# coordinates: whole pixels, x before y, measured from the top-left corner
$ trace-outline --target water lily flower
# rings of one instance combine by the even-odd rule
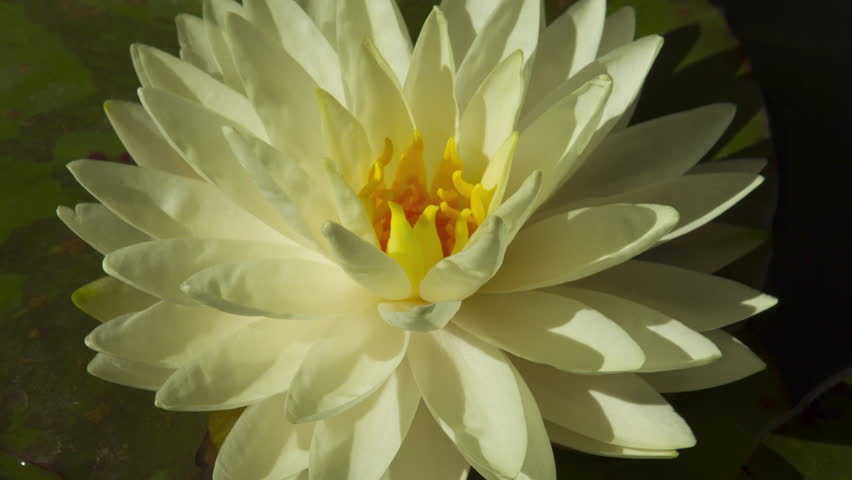
[[[174,411],[210,411],[247,407],[222,445],[215,467],[215,479],[461,479],[473,467],[488,479],[555,479],[552,443],[608,457],[666,458],[696,443],[690,428],[659,393],[704,389],[740,379],[762,369],[762,361],[722,328],[771,307],[776,299],[710,273],[754,247],[738,226],[707,224],[759,185],[762,161],[738,160],[697,164],[732,122],[734,106],[711,105],[635,125],[628,123],[640,89],[663,43],[658,35],[635,39],[633,11],[625,8],[606,18],[605,0],[581,0],[546,27],[540,0],[448,0],[433,9],[414,44],[393,0],[205,0],[203,17],[177,16],[180,58],[143,44],[131,47],[141,104],[113,100],[104,105],[109,119],[138,166],[90,160],[71,162],[71,173],[99,202],[58,209],[59,218],[103,255],[106,276],[77,290],[74,303],[103,322],[85,340],[97,353],[88,370],[94,375],[123,385],[156,391],[155,405]]]

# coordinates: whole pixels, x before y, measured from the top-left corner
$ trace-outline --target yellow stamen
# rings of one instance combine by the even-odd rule
[[[471,209],[463,209],[456,220],[454,234],[455,242],[451,254],[455,254],[461,251],[467,243],[469,239],[468,219],[471,214]]]
[[[490,202],[497,188],[485,189],[482,184],[478,184],[473,187],[470,199],[471,210],[477,223],[480,224],[485,220]]]
[[[463,165],[456,149],[455,141],[455,137],[450,137],[447,142],[442,158],[432,182],[432,191],[436,191],[439,189],[452,190],[453,186],[451,178],[454,171],[463,169]]]
[[[416,294],[420,282],[428,270],[444,257],[440,239],[435,224],[435,219],[438,209],[437,205],[430,205],[424,209],[414,227],[411,226],[405,212],[401,206],[394,202],[388,202],[391,211],[390,234],[387,244],[386,253],[397,261],[407,273],[413,289]]]
[[[474,185],[467,182],[463,179],[461,170],[457,170],[452,173],[452,181],[456,191],[460,194],[466,198],[470,198],[474,187]]]

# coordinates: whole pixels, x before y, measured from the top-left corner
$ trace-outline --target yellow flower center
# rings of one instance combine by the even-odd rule
[[[424,143],[420,132],[414,131],[413,141],[400,156],[394,180],[389,187],[385,182],[385,172],[393,159],[394,147],[390,139],[386,139],[383,154],[369,166],[366,184],[358,193],[368,213],[382,249],[406,270],[416,295],[420,281],[429,269],[443,258],[458,252],[465,246],[470,236],[485,219],[496,188],[486,189],[481,183],[471,184],[464,179],[462,162],[456,150],[454,137],[449,138],[434,176],[429,183],[424,162]]]

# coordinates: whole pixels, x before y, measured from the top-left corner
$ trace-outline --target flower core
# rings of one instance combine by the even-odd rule
[[[480,183],[472,184],[463,179],[463,165],[456,149],[455,138],[449,138],[437,168],[430,181],[427,174],[424,156],[424,141],[420,132],[414,131],[412,142],[399,158],[392,184],[388,187],[385,177],[394,156],[394,146],[390,139],[385,140],[384,150],[380,157],[369,166],[366,183],[359,194],[370,218],[382,250],[401,264],[406,271],[415,290],[426,272],[440,260],[462,250],[471,236],[486,218],[496,187],[487,189]]]

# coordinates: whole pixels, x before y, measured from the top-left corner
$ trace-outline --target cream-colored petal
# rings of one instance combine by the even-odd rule
[[[487,479],[514,479],[520,471],[527,451],[527,428],[521,395],[512,366],[500,350],[453,326],[449,326],[443,329],[413,336],[409,348],[408,359],[418,386],[430,411],[464,457]]]
[[[598,46],[603,31],[606,11],[606,0],[583,0],[574,4],[543,30],[536,52],[526,102],[536,103],[545,95],[597,58]]]
[[[476,36],[480,33],[488,20],[498,5],[494,0],[441,0],[440,9],[447,14],[448,32],[456,65],[460,64],[467,53]]]
[[[457,451],[433,418],[427,407],[421,403],[416,413],[401,447],[384,476],[380,480],[466,480],[469,469],[468,463]]]
[[[650,372],[695,367],[718,360],[721,354],[713,342],[679,322],[661,313],[629,300],[589,290],[561,286],[548,289],[548,291],[582,303],[592,308],[616,323],[636,342],[644,353],[645,360],[637,371]]]
[[[542,417],[535,399],[519,372],[515,371],[515,376],[521,395],[527,427],[527,441],[526,456],[520,472],[515,480],[557,480],[553,449]]]
[[[707,273],[712,273],[717,271],[749,253],[766,241],[768,237],[768,233],[764,231],[745,227],[715,222],[703,226],[694,231],[658,246],[644,253],[640,259]]]
[[[104,107],[107,117],[122,143],[135,162],[140,166],[192,178],[199,178],[195,172],[163,136],[150,116],[140,104],[115,100],[105,102]]]
[[[267,128],[272,145],[292,156],[307,171],[318,179],[322,177],[319,161],[325,156],[325,143],[322,136],[321,115],[316,96],[318,85],[293,57],[286,52],[282,46],[265,35],[246,20],[236,15],[230,15],[226,22],[238,66],[245,82],[247,94]]]
[[[349,278],[337,265],[299,258],[282,259],[268,258],[252,260],[247,257],[238,263],[220,264],[201,271],[187,279],[180,288],[196,301],[236,315],[263,316],[278,318],[325,318],[343,315],[376,302],[374,298]]]
[[[482,290],[488,293],[523,291],[573,281],[606,269],[630,259],[652,246],[676,224],[678,217],[677,212],[672,208],[656,205],[615,204],[578,210],[564,215],[551,217],[528,226],[519,233],[508,249],[501,269]]]
[[[398,157],[411,142],[414,127],[414,123],[403,96],[400,85],[390,66],[368,38],[360,47],[360,53],[355,66],[355,79],[351,86],[353,113],[362,123],[373,153],[376,158],[383,149],[385,139],[389,138],[394,144],[394,156]],[[356,4],[365,0],[351,0],[340,4]],[[393,178],[392,172],[385,172],[389,178]]]
[[[334,167],[329,160],[324,163],[327,185],[336,208],[336,213],[341,225],[372,245],[378,246],[378,240],[370,218],[367,214],[364,204],[359,196]]]
[[[736,282],[719,277],[666,265],[633,260],[577,282],[571,286],[604,292],[636,302],[663,313],[700,332],[716,329],[738,322],[770,308],[777,303],[777,299]]]
[[[461,300],[473,294],[498,271],[503,261],[504,254],[507,247],[530,214],[542,181],[541,171],[534,171],[516,192],[499,206],[478,229],[462,251],[441,260],[427,273],[420,285],[420,297],[431,302],[439,302]]]
[[[113,251],[126,246],[151,240],[151,237],[143,233],[123,220],[101,204],[97,203],[80,203],[73,209],[63,206],[57,207],[57,214],[66,226],[87,243],[101,253],[105,255]]]
[[[155,391],[167,380],[175,370],[122,359],[104,354],[99,352],[90,362],[87,367],[87,371],[92,375],[106,381],[129,387]]]
[[[98,279],[80,287],[71,294],[71,300],[77,308],[101,322],[105,322],[124,314],[143,310],[157,302],[157,298],[130,286],[123,282],[107,276]]]
[[[512,192],[521,181],[533,171],[537,169],[544,171],[542,192],[539,196],[537,205],[544,202],[580,164],[581,156],[595,131],[612,89],[612,79],[607,75],[601,75],[590,80],[575,91],[561,99],[528,125],[522,127],[517,154],[517,161],[513,163],[508,189]]]
[[[232,200],[264,222],[282,231],[287,231],[286,227],[274,209],[263,197],[249,176],[236,159],[224,138],[221,129],[226,126],[239,128],[238,124],[207,109],[197,103],[163,90],[144,88],[139,92],[142,103],[171,143],[202,178],[214,184]]]
[[[505,140],[514,131],[515,123],[523,98],[524,86],[524,76],[523,71],[524,61],[522,51],[517,50],[501,62],[486,76],[465,107],[461,115],[458,128],[458,153],[464,164],[464,172],[470,181],[477,181],[482,175],[490,159]]]
[[[207,32],[207,38],[212,52],[222,74],[223,81],[232,88],[242,93],[243,87],[238,69],[235,63],[235,57],[231,52],[229,45],[231,39],[225,31],[225,19],[229,13],[242,14],[242,9],[239,3],[232,0],[202,0],[203,18]]]
[[[663,393],[692,391],[710,388],[730,383],[745,378],[761,371],[766,367],[765,363],[750,350],[746,345],[722,330],[712,330],[704,334],[711,339],[721,351],[722,358],[708,365],[680,370],[643,374],[643,378],[658,391]]]
[[[378,479],[387,469],[399,449],[416,413],[420,398],[417,387],[407,366],[404,362],[381,388],[356,406],[340,414],[323,420],[317,423],[311,447],[310,462],[310,479],[315,480],[349,480]]]
[[[158,391],[155,400],[157,406],[168,410],[187,411],[202,411],[223,410],[245,406],[287,390],[304,356],[311,344],[320,339],[330,325],[322,322],[285,321],[274,319],[261,319],[239,331],[228,340],[201,353],[174,373]]]
[[[176,24],[181,58],[208,73],[214,77],[221,80],[222,74],[217,62],[211,46],[207,37],[206,25],[202,19],[193,15],[183,13],[177,15],[175,20]]]
[[[306,423],[336,415],[356,405],[382,386],[403,360],[409,341],[409,333],[385,324],[379,320],[374,309],[361,312],[353,312],[345,316],[335,328],[331,336],[313,345],[306,355],[287,393],[287,418],[294,423]]]
[[[197,102],[221,116],[229,119],[256,136],[267,138],[266,129],[248,99],[200,69],[169,54],[158,49],[143,45],[136,45],[137,53],[148,79],[148,87],[158,88]]]
[[[501,295],[476,295],[465,300],[453,321],[456,325],[493,345],[513,354],[532,361],[551,365],[561,370],[583,373],[599,373],[639,370],[645,360],[642,350],[624,329],[602,314],[577,300],[541,291],[533,291]]]
[[[379,303],[378,312],[387,323],[395,327],[416,332],[425,332],[443,328],[454,316],[461,306],[461,301],[451,301],[427,304],[411,302],[397,302]]]
[[[546,420],[545,425],[551,441],[555,444],[593,455],[621,458],[650,459],[671,459],[678,456],[678,452],[674,450],[650,450],[625,447],[603,442],[584,436]]]
[[[170,368],[178,368],[203,351],[218,344],[251,323],[256,319],[230,315],[209,308],[185,306],[166,301],[161,301],[142,311],[116,318],[97,327],[86,338],[86,345],[91,349],[117,357]]]
[[[286,238],[230,201],[216,188],[204,182],[153,170],[110,162],[80,160],[69,163],[68,168],[80,184],[106,206],[129,224],[155,238],[200,238],[249,239],[274,242],[289,242]]]
[[[509,179],[519,138],[518,132],[513,132],[502,144],[493,155],[487,165],[483,174],[480,182],[485,189],[495,189],[488,208],[488,214],[495,212],[502,204],[508,188],[507,184]]]
[[[377,297],[386,299],[397,300],[409,298],[412,292],[411,284],[405,271],[396,261],[373,245],[359,237],[349,230],[333,222],[328,222],[323,228],[322,232],[328,242],[338,264],[352,279]]]
[[[681,176],[696,164],[716,143],[733,120],[736,109],[732,104],[714,104],[688,111],[662,117],[625,129],[607,137],[565,184],[562,198],[568,197],[577,199],[589,196],[609,196]]]
[[[687,424],[660,395],[637,375],[628,373],[604,375],[580,375],[559,371],[548,366],[533,363],[520,359],[512,359],[535,396],[544,418],[563,427],[602,442],[640,449],[669,450],[692,447],[695,443],[695,439]]]
[[[336,32],[338,0],[308,0],[306,4],[302,6],[323,34],[326,39],[332,47],[336,48],[337,42],[337,30]]]
[[[292,425],[285,417],[285,395],[275,395],[250,406],[243,412],[228,434],[217,455],[213,472],[213,480],[237,480],[269,478],[279,479],[288,478],[299,474],[308,468],[310,444],[315,424]]]
[[[364,128],[360,121],[342,104],[327,92],[318,89],[317,94],[322,116],[322,125],[324,137],[329,155],[339,173],[349,185],[357,188],[361,186],[367,177],[370,164],[375,160]]]
[[[430,184],[442,156],[442,151],[447,140],[455,135],[458,112],[455,100],[454,88],[455,82],[455,65],[446,18],[440,8],[434,7],[423,26],[416,43],[411,62],[411,67],[405,80],[403,93],[410,110],[416,127],[424,138],[424,152],[427,180]]]
[[[338,2],[337,21],[337,46],[344,75],[348,74],[351,82],[351,74],[359,70],[358,66],[361,46],[368,38],[385,60],[397,83],[403,84],[410,64],[412,48],[411,39],[404,20],[395,1],[391,0],[347,0]]]
[[[731,159],[716,161],[709,161],[698,164],[687,173],[692,174],[719,173],[726,172],[737,172],[757,174],[761,172],[766,166],[768,162],[765,158],[741,158],[739,159]]]
[[[456,85],[456,98],[460,111],[464,111],[468,103],[488,75],[502,62],[516,51],[521,50],[523,59],[531,61],[538,42],[540,28],[543,22],[542,4],[540,0],[501,1],[491,14],[474,40],[459,66]]]
[[[598,56],[604,56],[618,48],[628,44],[634,40],[636,27],[636,14],[635,9],[631,6],[626,6],[617,10],[606,18],[598,52]]]
[[[322,88],[330,92],[337,98],[343,100],[344,94],[339,58],[334,48],[324,36],[319,27],[297,3],[291,0],[249,0],[244,3],[247,18],[280,41],[286,51],[314,80]]]
[[[147,242],[133,245],[114,251],[105,257],[103,263],[104,271],[114,277],[157,297],[191,305],[197,303],[180,290],[180,285],[192,275],[211,266],[255,259],[303,258],[307,256],[302,249],[271,243],[232,240],[194,239],[171,239]]]

